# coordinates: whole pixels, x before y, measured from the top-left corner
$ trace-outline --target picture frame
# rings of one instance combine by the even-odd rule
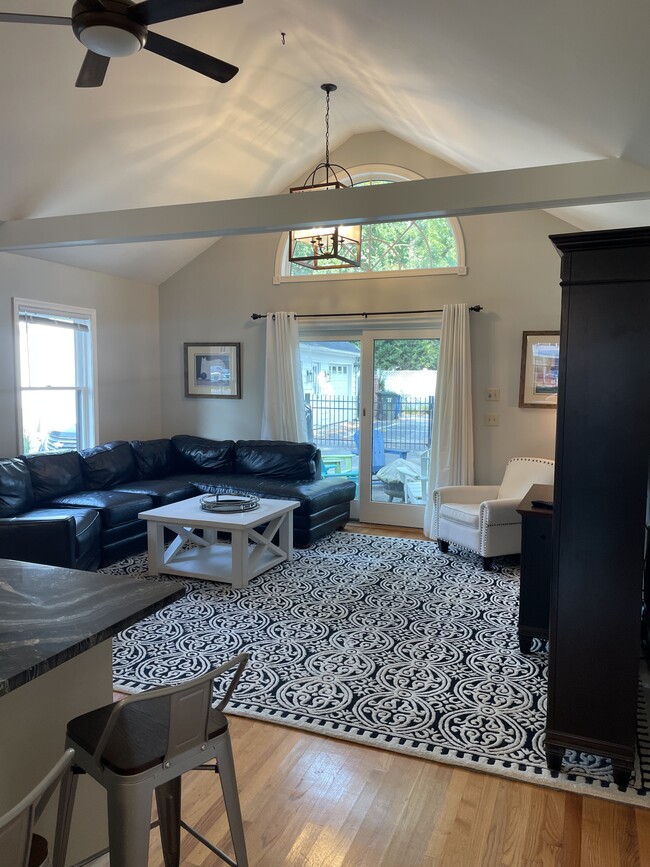
[[[184,376],[186,397],[241,399],[241,343],[184,343]]]
[[[560,331],[524,331],[522,343],[519,408],[557,408]]]

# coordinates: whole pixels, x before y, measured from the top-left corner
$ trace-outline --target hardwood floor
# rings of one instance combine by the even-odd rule
[[[650,811],[505,779],[307,733],[287,727],[231,716],[230,721],[250,867],[473,867],[642,867],[650,864]],[[218,781],[212,773],[193,772],[183,777],[184,819],[228,853],[232,854]],[[223,863],[183,832],[182,867],[206,867]],[[422,539],[422,532],[350,523],[348,530]],[[149,867],[163,867],[157,832],[153,832]]]

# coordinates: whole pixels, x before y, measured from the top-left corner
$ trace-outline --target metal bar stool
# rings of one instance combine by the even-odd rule
[[[232,867],[248,867],[248,863],[227,718],[223,713],[249,658],[247,654],[240,654],[212,671],[192,681],[131,696],[77,717],[68,723],[66,745],[75,749],[75,764],[107,790],[110,867],[147,867],[150,829],[159,823],[165,867],[180,867],[180,828],[185,829]],[[236,861],[213,845],[181,819],[181,776],[192,769],[210,770],[219,774]],[[223,697],[216,708],[212,708],[213,680],[233,668],[237,668]],[[156,795],[159,822],[151,824],[152,793]],[[216,765],[205,763],[216,758]]]
[[[60,786],[59,801],[59,816],[62,821],[57,823],[57,836],[55,847],[59,854],[54,859],[54,867],[63,867],[68,842],[69,822],[74,791],[73,777],[71,770],[74,753],[73,749],[68,749],[44,778],[32,790],[27,796],[0,819],[0,857],[3,867],[27,867],[34,862],[32,847],[34,824],[40,817],[55,790]],[[39,858],[42,864],[42,854]]]

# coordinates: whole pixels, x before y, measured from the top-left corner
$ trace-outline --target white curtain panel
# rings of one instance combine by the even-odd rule
[[[474,485],[474,453],[471,384],[471,358],[469,308],[465,303],[443,306],[443,314],[433,423],[428,497],[424,517],[424,533],[431,538],[435,536],[434,525],[433,493],[436,487],[455,485]]]
[[[266,372],[261,437],[267,439],[303,442],[307,440],[298,327],[295,314],[291,312],[277,312],[267,314],[266,325]]]

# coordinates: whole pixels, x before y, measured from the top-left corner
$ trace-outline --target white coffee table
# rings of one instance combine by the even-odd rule
[[[201,495],[193,498],[139,513],[139,517],[147,522],[149,570],[151,574],[163,573],[228,583],[237,588],[246,587],[250,579],[293,556],[293,511],[300,505],[299,501],[260,499],[258,509],[241,513],[212,513],[201,509]],[[177,535],[165,550],[164,543],[165,527]],[[231,542],[219,541],[217,535],[219,531],[231,534]],[[194,547],[182,548],[185,542],[191,542]],[[267,524],[262,533],[254,528]],[[279,532],[279,545],[272,541]],[[197,529],[203,530],[203,536],[195,535]]]

